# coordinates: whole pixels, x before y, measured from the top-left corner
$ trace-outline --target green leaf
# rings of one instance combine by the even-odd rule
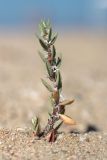
[[[35,130],[38,124],[38,119],[39,118],[36,117],[32,118],[32,122],[33,130]]]
[[[47,34],[47,29],[46,24],[44,20],[43,19],[39,25],[39,29],[42,36]]]
[[[36,136],[38,136],[40,132],[40,125],[38,117],[34,117],[33,119],[32,117],[32,124],[33,130]]]
[[[49,31],[48,38],[48,42],[51,41],[52,32],[52,28],[50,26]]]
[[[48,47],[46,43],[43,39],[43,38],[38,35],[36,35],[41,45],[45,51],[48,51]]]
[[[63,90],[62,89],[62,80],[61,75],[59,70],[57,70],[57,77],[56,81],[59,91]]]
[[[53,108],[55,106],[55,102],[53,98],[51,97],[50,96],[50,101]]]
[[[47,27],[46,22],[47,21],[42,20],[41,23],[44,28],[46,28]]]
[[[52,38],[51,43],[51,45],[54,44],[57,38],[58,34],[56,32]]]
[[[40,130],[39,124],[37,124],[37,125],[34,131],[35,131],[36,135],[40,134],[39,133],[39,129]]]
[[[59,68],[61,66],[62,58],[62,54],[60,54],[60,57],[59,55],[56,63],[56,66]]]
[[[39,41],[41,45],[45,51],[48,51],[48,48],[45,42],[43,41],[45,40],[39,39]]]
[[[46,66],[49,76],[53,75],[52,74],[52,71],[50,63],[47,61],[46,62]]]
[[[52,59],[54,59],[56,55],[56,50],[54,44],[52,47]]]
[[[55,91],[54,90],[44,79],[41,79],[42,82],[47,89],[51,92]]]
[[[58,68],[61,66],[61,59],[58,57],[56,65]]]
[[[65,100],[59,103],[59,105],[63,106],[72,104],[74,102],[74,98],[73,100]]]
[[[43,62],[47,62],[46,61],[44,54],[42,52],[38,51],[39,56],[40,56],[43,61]]]
[[[53,116],[51,114],[51,113],[48,112],[49,117]]]
[[[60,120],[56,121],[56,123],[54,125],[54,129],[57,130],[59,129],[63,122],[62,120]]]

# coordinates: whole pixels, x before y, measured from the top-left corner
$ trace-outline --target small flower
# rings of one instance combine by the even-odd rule
[[[59,70],[55,64],[53,67],[52,65],[52,69],[55,74],[57,70]]]

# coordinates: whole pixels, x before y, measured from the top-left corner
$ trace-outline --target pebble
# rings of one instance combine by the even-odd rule
[[[59,140],[63,138],[63,134],[59,134],[57,138],[58,140],[59,138]]]
[[[102,139],[102,136],[100,135],[97,137],[100,139]]]
[[[24,133],[25,131],[25,129],[21,128],[17,128],[16,131]]]
[[[4,142],[0,141],[0,145]]]
[[[12,147],[12,145],[9,145],[8,148],[11,149]]]
[[[82,141],[86,140],[86,137],[81,136],[79,139],[80,142],[84,142]]]

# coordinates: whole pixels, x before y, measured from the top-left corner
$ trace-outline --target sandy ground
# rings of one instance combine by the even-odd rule
[[[26,131],[20,131],[20,128],[30,130],[31,126],[31,118],[37,115],[41,118],[41,124],[43,127],[46,123],[48,114],[47,110],[50,110],[48,99],[48,92],[40,82],[40,78],[45,76],[45,69],[37,53],[37,51],[40,47],[33,33],[27,34],[23,33],[19,34],[1,34],[0,39],[0,129],[1,127],[0,136],[0,145],[1,159],[44,159],[77,159],[99,159],[97,160],[107,159],[107,133],[107,83],[107,34],[101,34],[85,33],[68,33],[64,35],[60,34],[56,44],[58,51],[63,53],[63,64],[61,69],[63,80],[63,95],[68,98],[74,98],[76,102],[66,109],[66,114],[75,119],[78,123],[78,125],[73,127],[63,125],[61,129],[66,134],[62,134],[55,144],[51,145],[42,140],[37,141]],[[88,132],[93,130],[98,132],[89,133]],[[67,134],[70,132],[74,132],[76,133]],[[14,128],[19,128],[19,132],[18,130]]]
[[[81,135],[83,134],[63,134],[65,133],[59,134],[57,141],[55,143],[51,144],[43,140],[36,140],[30,136],[29,132],[22,130],[17,129],[17,130],[12,131],[8,130],[1,130],[0,133],[0,146],[1,144],[0,158],[4,160],[12,160],[10,159],[17,160],[32,160],[51,160],[64,160],[62,159],[71,160],[106,160],[107,158],[107,133],[88,133]]]

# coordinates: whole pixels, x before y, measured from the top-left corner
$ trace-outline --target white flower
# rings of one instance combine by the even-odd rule
[[[53,67],[52,65],[52,67],[53,72],[55,72],[60,69],[56,68],[58,67],[54,65]]]

